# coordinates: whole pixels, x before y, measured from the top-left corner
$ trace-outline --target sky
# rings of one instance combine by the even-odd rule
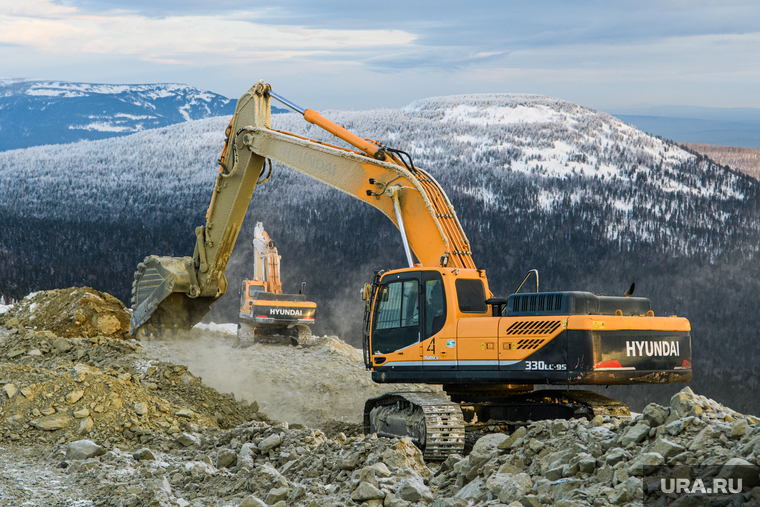
[[[109,84],[184,83],[236,99],[260,79],[272,84],[275,91],[301,106],[319,109],[362,109],[402,107],[412,101],[433,96],[476,93],[537,93],[612,112],[648,105],[686,105],[708,107],[760,107],[760,1],[648,1],[451,1],[447,0],[362,2],[338,0],[294,0],[262,2],[219,0],[0,0],[0,77],[46,79]]]

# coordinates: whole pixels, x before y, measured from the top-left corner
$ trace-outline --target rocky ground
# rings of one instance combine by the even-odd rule
[[[760,425],[755,417],[740,414],[686,389],[675,395],[667,407],[652,404],[631,420],[609,419],[540,421],[508,433],[496,426],[487,427],[467,456],[454,455],[442,463],[426,463],[411,442],[362,435],[358,425],[364,398],[387,390],[372,383],[357,351],[334,337],[318,338],[312,347],[257,346],[233,350],[234,337],[218,328],[197,330],[171,340],[140,343],[123,337],[116,325],[121,316],[116,310],[110,326],[84,338],[65,333],[72,326],[88,329],[100,306],[76,313],[95,299],[88,293],[66,292],[72,297],[46,314],[44,301],[56,300],[48,293],[36,303],[25,301],[0,314],[0,458],[0,505],[59,506],[310,506],[462,507],[467,506],[566,506],[642,504],[646,465],[760,465]],[[721,505],[759,504],[760,479],[746,476],[744,491],[728,496]],[[59,326],[53,331],[45,324],[56,318]],[[63,306],[72,325],[60,319]]]

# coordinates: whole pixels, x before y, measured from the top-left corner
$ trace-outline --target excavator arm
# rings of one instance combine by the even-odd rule
[[[150,256],[137,266],[132,293],[132,335],[155,328],[187,329],[198,323],[209,310],[212,303],[226,292],[227,282],[224,273],[254,190],[268,178],[264,175],[266,159],[282,164],[365,202],[379,210],[400,229],[409,266],[415,265],[413,254],[422,266],[446,266],[454,268],[474,268],[470,246],[452,206],[444,192],[430,174],[414,166],[411,157],[373,141],[360,138],[310,109],[303,110],[273,93],[270,85],[259,82],[238,101],[235,113],[227,130],[227,137],[205,224],[196,228],[196,243],[193,257],[178,258]],[[305,119],[354,146],[357,150],[342,148],[271,128],[271,101],[273,97],[302,113]]]
[[[276,294],[282,294],[282,286],[280,278],[280,266],[279,262],[280,258],[277,249],[267,233],[264,229],[262,223],[258,222],[254,229],[253,247],[254,249],[254,263],[253,268],[254,279],[264,283],[264,290]]]

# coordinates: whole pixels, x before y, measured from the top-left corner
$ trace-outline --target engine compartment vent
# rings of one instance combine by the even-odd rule
[[[506,335],[547,335],[552,334],[555,330],[561,326],[561,321],[557,320],[536,320],[534,321],[523,321],[513,323],[506,331]]]

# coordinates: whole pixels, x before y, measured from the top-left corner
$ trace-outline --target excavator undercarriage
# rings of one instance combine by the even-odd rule
[[[380,436],[395,438],[411,437],[412,441],[421,449],[426,460],[444,460],[450,454],[464,452],[466,432],[479,425],[516,427],[536,420],[585,418],[590,420],[597,415],[624,418],[631,418],[630,410],[624,403],[587,390],[546,389],[527,392],[514,392],[510,385],[487,396],[474,396],[460,386],[449,390],[450,386],[444,386],[444,390],[449,394],[451,401],[439,393],[415,392],[396,392],[369,399],[365,402],[364,417],[364,430],[366,434],[376,433]]]

